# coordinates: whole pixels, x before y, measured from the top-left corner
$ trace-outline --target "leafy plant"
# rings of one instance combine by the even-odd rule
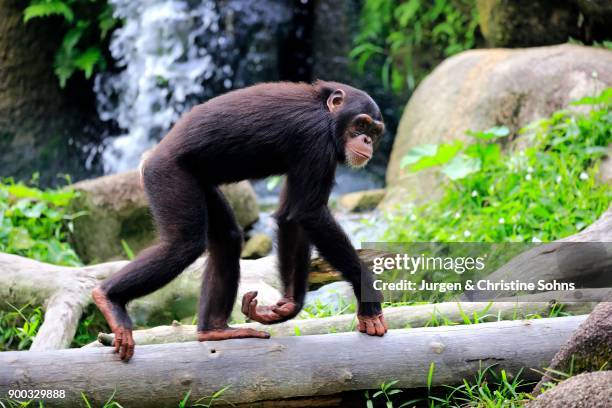
[[[7,302],[6,305],[11,309],[8,311],[0,310],[0,351],[17,350],[27,350],[30,346],[43,320],[43,315],[40,307],[35,308],[28,305],[18,308]]]
[[[0,251],[19,255],[55,264],[74,266],[82,265],[80,259],[67,241],[66,232],[73,229],[73,220],[81,214],[71,214],[65,209],[76,193],[67,189],[52,189],[42,190],[8,179],[0,182]]]
[[[62,42],[55,54],[54,63],[54,71],[59,80],[61,87],[65,87],[67,80],[77,71],[82,71],[86,78],[90,78],[95,70],[106,70],[106,61],[103,50],[105,41],[112,30],[117,24],[117,20],[112,16],[112,9],[106,0],[30,0],[28,5],[23,12],[23,18],[26,23],[33,19],[40,18],[59,17],[63,20],[65,32]]]
[[[112,394],[108,399],[102,406],[102,408],[123,408],[123,406],[118,403],[119,402],[114,401],[116,390],[114,390]],[[93,408],[92,405],[87,396],[84,392],[81,392],[81,396],[85,405],[86,408]]]
[[[522,138],[529,140],[525,149],[511,148],[504,153],[496,141],[507,138],[509,130],[501,126],[482,132],[468,132],[475,140],[470,145],[459,141],[445,144],[418,146],[404,157],[400,165],[409,171],[419,171],[429,168],[438,169],[446,181],[442,186],[442,194],[440,199],[407,209],[402,215],[388,215],[389,227],[383,239],[392,242],[435,242],[458,241],[501,242],[551,241],[577,232],[594,222],[600,214],[609,207],[612,197],[612,186],[595,181],[599,164],[612,140],[612,89],[607,89],[598,96],[578,100],[574,105],[592,105],[593,109],[586,113],[562,110],[521,130]]]
[[[520,379],[521,374],[520,370],[512,380],[503,368],[498,374],[491,366],[480,370],[472,382],[464,379],[463,384],[455,387],[449,386],[444,387],[450,391],[443,396],[439,396],[429,395],[430,407],[452,407],[461,406],[495,408],[502,407],[522,407],[530,398],[526,392],[519,390],[526,384]]]
[[[85,310],[81,318],[74,337],[71,343],[71,347],[80,348],[96,340],[99,332],[109,332],[109,327],[104,317],[95,305],[90,305]]]
[[[475,47],[478,22],[477,11],[474,0],[365,0],[361,12],[361,29],[355,40],[356,45],[349,55],[356,61],[357,70],[363,72],[367,63],[374,64],[380,73],[383,85],[397,93],[407,89],[413,90],[418,80],[435,64],[444,58]]]
[[[365,391],[366,401],[366,407],[371,408],[374,406],[373,400],[377,398],[382,396],[385,400],[385,406],[388,408],[393,408],[393,402],[390,397],[393,395],[398,394],[403,391],[400,389],[393,388],[395,384],[397,384],[397,380],[387,382],[383,382],[380,386],[380,390],[374,393],[370,399],[369,395],[369,391]],[[405,405],[404,403],[399,407],[404,407]]]

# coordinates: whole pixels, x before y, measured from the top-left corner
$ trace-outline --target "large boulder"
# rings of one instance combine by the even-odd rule
[[[525,407],[532,408],[566,408],[571,407],[608,408],[612,406],[612,371],[599,371],[601,372],[584,373],[570,378],[562,382],[550,390],[540,395],[534,400],[528,403]]]
[[[80,194],[71,204],[71,212],[83,212],[83,214],[75,219],[71,240],[76,251],[84,262],[104,261],[116,258],[125,258],[126,254],[122,241],[135,253],[148,246],[155,240],[156,234],[149,210],[147,199],[139,183],[138,171],[130,171],[79,182],[71,186]],[[233,209],[237,219],[242,227],[251,226],[258,218],[258,207],[255,194],[248,180],[235,184],[222,186],[221,188]]]
[[[419,85],[406,107],[399,126],[387,172],[388,191],[382,206],[386,208],[398,202],[429,197],[435,192],[436,181],[430,173],[413,173],[400,169],[401,158],[414,146],[426,143],[440,143],[455,139],[467,139],[466,130],[483,131],[493,126],[506,125],[515,136],[519,129],[533,120],[548,116],[555,111],[567,106],[569,102],[587,95],[593,95],[612,85],[612,52],[605,49],[574,45],[562,45],[527,49],[492,49],[467,51],[444,61]]]
[[[573,0],[551,1],[516,0],[477,0],[477,4],[481,31],[489,44],[495,47],[522,47],[548,45],[564,43],[571,37],[586,42],[608,40],[612,32],[609,22],[612,10],[611,2],[606,0]]]
[[[545,374],[533,390],[537,394],[549,382],[555,377],[555,373],[561,372],[565,373],[569,372],[576,373],[596,371],[608,365],[612,360],[612,302],[602,302],[596,306],[589,316],[572,335],[568,341],[553,358]]]

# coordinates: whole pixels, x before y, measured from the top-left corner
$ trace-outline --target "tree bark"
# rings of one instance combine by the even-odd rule
[[[487,316],[491,319],[508,320],[513,320],[532,317],[536,314],[542,317],[547,317],[553,304],[546,302],[518,302],[509,299],[505,302],[486,303],[482,302],[446,303],[384,308],[385,320],[388,324],[390,329],[400,329],[413,327],[423,327],[431,323],[434,318],[441,322],[460,324],[464,322],[464,318],[472,319],[476,316],[480,317]],[[274,325],[263,325],[256,323],[239,324],[234,326],[268,331],[274,336],[301,336],[332,333],[349,332],[355,330],[355,314],[346,314],[326,318],[312,319],[297,319]],[[197,340],[197,333],[196,326],[190,325],[183,325],[176,322],[172,325],[160,326],[154,328],[134,331],[134,339],[137,345],[171,343],[193,341]],[[569,312],[576,315],[589,313],[597,304],[590,302],[574,302],[563,304],[563,311]],[[109,346],[113,344],[115,334],[109,333],[100,333],[97,341],[89,344],[85,347]]]
[[[45,406],[73,407],[82,404],[81,392],[85,393],[93,405],[100,405],[114,394],[114,400],[125,406],[154,407],[175,406],[190,389],[193,400],[209,395],[229,386],[222,396],[225,402],[238,403],[306,396],[329,395],[344,391],[378,388],[383,381],[398,380],[397,387],[405,388],[426,387],[429,368],[433,362],[432,385],[455,384],[476,374],[480,368],[495,364],[497,369],[505,369],[509,375],[516,375],[521,369],[524,380],[534,379],[538,374],[530,369],[542,369],[577,327],[585,320],[586,316],[502,322],[473,325],[394,330],[381,339],[357,333],[276,338],[268,340],[250,339],[141,346],[128,364],[120,362],[111,347],[39,352],[0,352],[0,395],[7,395],[10,389],[51,389],[66,390],[66,399],[46,401]]]

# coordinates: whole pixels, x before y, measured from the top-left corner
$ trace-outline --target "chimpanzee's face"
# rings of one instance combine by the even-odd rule
[[[329,96],[327,104],[330,111],[336,113],[339,122],[345,125],[342,134],[344,145],[344,161],[350,168],[363,168],[373,156],[374,150],[383,135],[384,127],[381,114],[377,105],[366,93],[352,89],[347,92],[341,89],[337,89]]]

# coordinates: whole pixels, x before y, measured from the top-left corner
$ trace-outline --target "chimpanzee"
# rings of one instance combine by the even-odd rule
[[[269,339],[269,333],[245,328],[230,328],[227,323],[237,294],[242,232],[225,198],[218,188],[219,184],[286,174],[279,207],[275,216],[278,223],[278,257],[284,295],[274,306],[257,306],[256,292],[245,293],[242,302],[242,311],[249,319],[266,324],[278,323],[296,316],[304,303],[311,245],[352,284],[358,301],[358,330],[371,335],[382,336],[387,330],[380,303],[381,295],[372,287],[372,276],[361,262],[346,235],[333,218],[327,204],[334,181],[336,167],[339,162],[355,168],[363,167],[369,161],[384,129],[380,110],[370,96],[362,91],[341,83],[318,81],[314,83],[265,83],[227,93],[196,106],[181,118],[141,164],[141,178],[160,236],[159,243],[141,252],[135,260],[93,290],[93,298],[115,334],[115,350],[125,362],[133,356],[132,322],[126,311],[126,302],[150,293],[169,283],[207,249],[209,253],[204,273],[199,309],[198,340],[203,341],[253,337]]]

